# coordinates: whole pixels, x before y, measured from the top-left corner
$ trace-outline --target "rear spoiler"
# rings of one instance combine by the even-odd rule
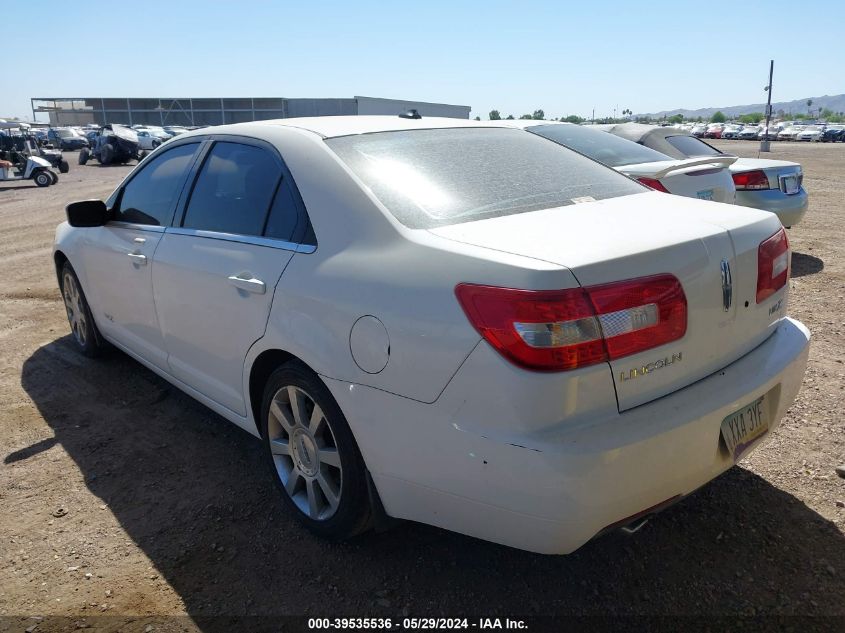
[[[724,156],[711,156],[678,160],[674,161],[667,166],[664,161],[655,162],[636,165],[627,165],[618,169],[626,174],[660,179],[671,173],[699,167],[723,168],[727,168],[739,159],[735,156],[722,155]]]

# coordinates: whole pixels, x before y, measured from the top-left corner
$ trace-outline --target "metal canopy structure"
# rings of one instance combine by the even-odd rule
[[[31,99],[33,118],[37,120],[39,114],[47,114],[53,126],[116,123],[130,125],[140,124],[145,125],[203,126],[292,117],[368,114],[395,114],[415,107],[422,115],[458,118],[469,118],[470,107],[457,105],[355,96],[351,98],[293,98],[271,97],[223,98],[148,98],[72,97],[35,97]]]

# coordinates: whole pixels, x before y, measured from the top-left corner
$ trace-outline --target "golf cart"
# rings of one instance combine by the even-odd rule
[[[5,133],[0,133],[0,182],[32,179],[38,187],[46,187],[57,183],[59,179],[58,175],[50,169],[52,164],[45,159],[27,150],[27,143],[33,143],[22,136],[11,136],[12,123],[0,123],[0,128],[4,129]],[[18,124],[13,125],[17,128]]]
[[[90,158],[95,158],[101,165],[124,164],[134,159],[140,162],[146,155],[145,151],[141,150],[137,134],[134,130],[126,126],[115,124],[108,124],[100,128],[91,148],[81,148],[79,155],[79,165],[85,165]]]
[[[0,129],[4,129],[4,133],[0,134],[0,152],[4,152],[4,158],[15,164],[24,164],[27,157],[32,156],[42,158],[61,173],[69,173],[69,162],[62,157],[62,151],[41,146],[37,137],[26,123],[8,121],[10,122],[0,122]]]

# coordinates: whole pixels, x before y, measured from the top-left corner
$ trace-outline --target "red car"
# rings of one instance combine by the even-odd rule
[[[713,123],[708,126],[704,134],[704,138],[721,138],[721,134],[723,129],[723,124],[717,123]]]

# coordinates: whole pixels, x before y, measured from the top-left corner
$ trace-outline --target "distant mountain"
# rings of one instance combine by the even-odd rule
[[[820,108],[827,108],[836,113],[845,112],[845,94],[832,96],[808,97],[796,100],[784,102],[772,102],[772,108],[775,115],[781,110],[786,114],[807,113],[807,100],[812,99],[812,110],[816,111]],[[661,118],[679,114],[687,118],[693,118],[701,117],[706,119],[712,116],[716,111],[720,111],[729,117],[734,117],[748,113],[765,111],[765,103],[746,105],[702,108],[694,110],[684,109],[677,109],[645,114],[635,116],[649,116],[653,118]]]

